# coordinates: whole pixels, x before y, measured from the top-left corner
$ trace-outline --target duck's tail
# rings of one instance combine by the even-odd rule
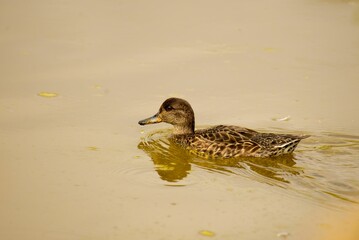
[[[309,135],[295,135],[297,136],[293,136],[293,138],[289,141],[281,145],[278,145],[274,148],[277,148],[277,150],[274,155],[276,156],[284,154],[289,154],[293,152],[301,140],[307,138],[311,136]]]
[[[297,135],[298,138],[300,138],[300,140],[303,139],[310,137],[312,135]]]

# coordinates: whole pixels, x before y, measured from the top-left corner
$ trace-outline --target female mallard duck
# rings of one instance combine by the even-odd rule
[[[174,141],[192,152],[201,155],[218,158],[230,158],[243,156],[260,157],[265,157],[278,156],[284,154],[292,153],[302,138],[303,139],[309,137],[308,135],[294,135],[286,134],[260,133],[253,130],[236,126],[232,126],[220,125],[205,129],[195,131],[195,122],[194,111],[188,102],[182,99],[176,98],[168,98],[161,106],[158,113],[149,118],[139,121],[140,125],[152,124],[162,122],[171,123],[174,127],[173,135],[172,137]]]

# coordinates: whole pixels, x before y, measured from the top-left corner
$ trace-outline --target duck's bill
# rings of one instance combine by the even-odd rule
[[[158,113],[153,116],[142,120],[138,122],[141,125],[153,124],[162,122],[162,120],[158,115]]]

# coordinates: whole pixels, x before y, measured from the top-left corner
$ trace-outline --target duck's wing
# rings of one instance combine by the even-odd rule
[[[301,140],[310,136],[306,135],[300,135],[282,134],[264,133],[260,133],[254,136],[253,135],[252,141],[256,142],[260,145],[265,149],[272,152],[273,155],[276,155],[285,153],[289,153],[293,152],[296,147]]]
[[[214,127],[196,131],[195,136],[202,140],[207,140],[210,142],[219,142],[217,143],[223,142],[228,144],[232,144],[239,143],[243,141],[247,141],[251,139],[256,135],[259,133],[255,131],[250,129],[249,129],[237,126],[219,125]]]
[[[250,129],[234,126],[219,125],[211,128],[196,131],[194,138],[192,138],[190,142],[190,146],[202,152],[206,152],[210,155],[217,156],[229,157],[229,156],[233,157],[241,155],[251,155],[258,151],[262,148],[258,143],[252,140],[253,137],[259,133]]]
[[[257,145],[265,149],[271,149],[286,148],[287,146],[294,145],[298,144],[300,140],[309,137],[309,135],[299,135],[285,134],[265,133],[261,133],[250,129],[237,126],[232,126],[221,125],[211,128],[209,132],[213,132],[215,136],[213,140],[219,139],[222,141],[228,142],[228,141],[233,143],[234,141],[239,142],[249,142],[254,143],[251,145]]]

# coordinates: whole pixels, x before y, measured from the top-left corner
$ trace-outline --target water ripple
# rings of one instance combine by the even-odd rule
[[[159,130],[147,134],[137,146],[142,150],[152,159],[154,168],[160,180],[165,182],[165,185],[182,186],[193,184],[199,181],[206,181],[210,176],[204,172],[225,175],[236,175],[248,178],[261,183],[289,190],[286,194],[293,195],[330,206],[341,207],[345,203],[359,204],[359,182],[358,178],[359,160],[359,136],[331,133],[324,133],[310,138],[301,143],[294,155],[271,158],[248,158],[226,159],[205,159],[195,156],[168,140],[170,130]],[[205,170],[205,172],[198,171],[192,172],[193,168]],[[138,175],[145,176],[140,168]],[[129,174],[137,174],[135,171]],[[149,178],[157,184],[153,179]]]
[[[143,137],[137,147],[142,150],[151,157],[153,164],[152,168],[145,167],[141,165],[132,169],[125,169],[119,174],[131,176],[138,181],[143,182],[148,185],[156,185],[161,184],[167,186],[179,187],[184,186],[192,185],[205,180],[202,174],[193,174],[189,177],[192,170],[191,160],[192,156],[188,152],[174,144],[171,144],[168,138],[170,131],[166,130],[156,130],[158,131],[150,132]]]

